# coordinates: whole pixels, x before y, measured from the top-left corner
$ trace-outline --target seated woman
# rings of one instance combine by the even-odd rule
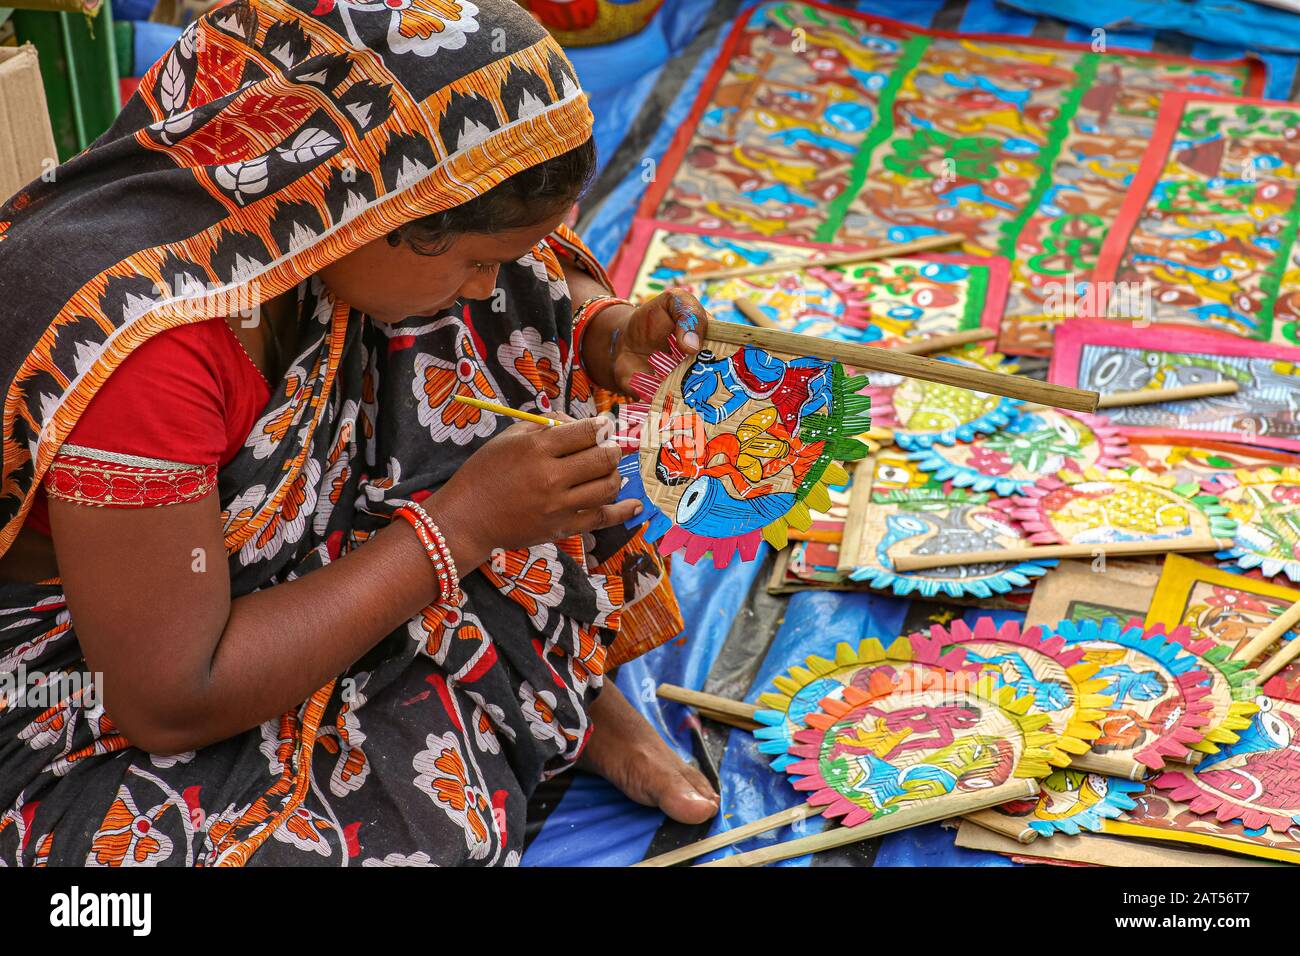
[[[560,222],[594,171],[590,111],[560,48],[510,0],[360,6],[303,0],[237,0],[192,25],[145,79],[110,131],[86,151],[0,207],[1,376],[6,381],[0,500],[0,676],[19,691],[0,695],[0,858],[6,865],[495,864],[519,861],[527,800],[539,781],[583,758],[638,800],[695,823],[715,813],[718,798],[603,678],[605,669],[680,632],[681,622],[655,551],[622,526],[640,505],[616,501],[618,447],[598,428],[594,387],[622,391],[673,333],[693,352],[698,338],[675,325],[668,297],[635,308],[610,294],[604,271]],[[474,396],[566,420],[556,427],[519,424],[453,401]]]

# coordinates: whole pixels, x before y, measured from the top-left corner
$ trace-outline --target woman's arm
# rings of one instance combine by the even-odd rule
[[[211,495],[199,501],[157,508],[128,509],[91,507],[51,498],[51,527],[63,586],[89,669],[103,674],[102,698],[115,723],[134,744],[152,752],[177,753],[230,737],[294,707],[437,597],[433,569],[412,527],[400,520],[378,532],[360,547],[316,572],[232,601],[217,500]],[[423,506],[442,529],[457,565],[465,574],[486,561],[493,549],[520,547],[627,521],[641,507],[634,501],[612,504],[618,489],[618,446],[598,440],[598,420],[589,419],[551,428],[516,424],[483,446]]]

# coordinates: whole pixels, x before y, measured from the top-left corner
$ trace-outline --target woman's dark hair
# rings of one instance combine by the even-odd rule
[[[405,240],[418,254],[434,256],[446,252],[459,234],[470,233],[494,233],[536,225],[564,211],[578,199],[595,175],[596,155],[593,140],[589,138],[585,143],[565,153],[514,174],[486,192],[463,204],[407,223],[392,231],[386,239],[395,247]]]

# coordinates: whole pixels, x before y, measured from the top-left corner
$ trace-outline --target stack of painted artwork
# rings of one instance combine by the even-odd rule
[[[650,183],[613,273],[619,292],[640,300],[677,287],[695,293],[716,321],[763,325],[841,342],[909,350],[933,337],[987,329],[992,340],[948,349],[936,357],[966,369],[1035,376],[1115,398],[1096,414],[1067,411],[929,381],[873,372],[868,386],[852,369],[791,355],[722,348],[645,383],[651,409],[672,394],[713,428],[701,455],[670,428],[654,459],[628,460],[625,491],[646,503],[652,540],[689,561],[755,559],[777,548],[768,590],[849,589],[914,600],[944,624],[924,635],[866,634],[859,646],[828,647],[776,681],[741,721],[807,802],[661,861],[686,860],[821,812],[838,827],[719,861],[766,863],[908,825],[961,813],[958,843],[1030,860],[1117,864],[1300,860],[1300,768],[1291,744],[1300,727],[1300,670],[1288,630],[1268,646],[1266,629],[1300,599],[1300,105],[1262,100],[1260,61],[1214,62],[1030,38],[943,33],[811,2],[757,5],[739,19]],[[851,254],[946,234],[958,237],[953,249],[848,262]],[[1172,400],[1161,393],[1206,383],[1229,383],[1223,395]],[[1061,544],[1087,549],[1084,561],[1062,563],[1032,552]],[[996,806],[970,794],[1033,791]],[[1106,553],[1121,544],[1150,552],[1123,562]],[[910,571],[905,562],[947,556],[955,563]]]

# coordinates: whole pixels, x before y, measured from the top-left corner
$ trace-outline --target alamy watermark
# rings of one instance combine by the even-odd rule
[[[48,673],[36,670],[28,670],[23,663],[13,670],[0,671],[0,711],[10,707],[20,707],[43,709],[54,707],[65,701],[76,701],[80,708],[93,708],[99,703],[98,688],[102,686],[103,676],[101,672],[60,672]]]
[[[1094,281],[1080,277],[1072,272],[1060,279],[1044,283],[1041,288],[1044,314],[1057,319],[1085,317],[1128,320],[1140,326],[1153,322],[1155,296],[1153,283],[1145,279],[1134,281]]]

